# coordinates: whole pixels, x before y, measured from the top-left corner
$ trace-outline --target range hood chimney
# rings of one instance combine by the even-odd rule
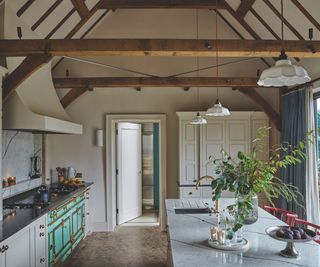
[[[3,105],[3,129],[8,130],[16,130],[51,133],[74,134],[82,134],[83,129],[82,125],[72,122],[69,116],[62,106],[53,84],[51,69],[51,61],[36,71],[16,88],[15,92],[10,95]],[[23,38],[35,39],[39,38],[30,28],[30,26],[23,20],[17,17],[13,9],[10,8],[11,1],[5,1],[4,35],[5,39],[17,39],[16,32],[17,27],[22,27]],[[8,73],[10,73],[16,69],[24,59],[20,57],[7,57],[6,61]],[[5,70],[1,67],[0,72]]]
[[[39,132],[51,133],[74,134],[82,134],[83,129],[82,125],[71,122],[70,118],[63,108],[53,86],[51,74],[51,66],[50,64],[43,67],[33,74],[19,86],[13,94],[6,101],[3,106],[3,130],[13,130]]]

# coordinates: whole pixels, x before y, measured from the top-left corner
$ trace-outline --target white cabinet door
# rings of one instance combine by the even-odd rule
[[[189,121],[181,121],[180,126],[180,137],[181,135],[180,144],[180,185],[193,185],[196,183],[194,182],[198,177],[198,129],[197,125],[191,125]]]
[[[3,245],[7,247],[6,251],[0,256],[3,257],[2,264],[3,262],[3,267],[31,267],[33,258],[32,259],[32,254],[33,248],[31,244],[31,231],[30,227],[26,227],[15,234],[3,242]]]
[[[232,158],[236,158],[238,151],[244,152],[248,152],[250,149],[250,138],[251,134],[250,129],[250,121],[248,120],[228,120],[230,121],[226,121],[226,149],[229,154]]]
[[[214,158],[218,159],[221,158],[221,150],[226,148],[224,147],[225,141],[225,121],[221,120],[216,120],[212,121],[208,121],[208,124],[204,125],[200,128],[201,143],[200,154],[200,166],[201,170],[200,175],[205,177],[206,175],[214,177],[216,176],[214,166],[212,162]],[[209,184],[212,182],[209,180],[201,182],[204,184]]]
[[[35,265],[33,266],[40,267],[46,267],[47,265],[47,237],[46,216],[43,216],[34,222],[31,226],[33,230],[34,246],[34,259]]]

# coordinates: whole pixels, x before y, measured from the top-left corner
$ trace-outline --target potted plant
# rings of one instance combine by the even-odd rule
[[[213,192],[213,201],[220,199],[222,192],[226,190],[234,193],[237,202],[227,207],[229,214],[235,215],[232,229],[232,232],[236,232],[246,223],[254,223],[258,218],[258,205],[257,194],[264,193],[268,201],[273,205],[273,199],[278,199],[281,195],[288,201],[294,201],[299,204],[298,198],[302,197],[297,188],[292,185],[284,183],[277,175],[280,169],[300,163],[305,157],[305,153],[306,141],[299,142],[296,146],[286,143],[275,145],[270,149],[266,147],[264,141],[270,129],[269,127],[262,127],[257,132],[257,137],[253,142],[251,151],[247,153],[243,152],[238,152],[236,158],[232,158],[225,150],[221,149],[221,158],[210,158],[211,163],[215,166],[215,177],[209,176],[205,176],[198,179],[197,184],[198,187],[203,179],[211,179],[211,185]],[[261,153],[268,155],[268,160],[261,160],[258,155]]]

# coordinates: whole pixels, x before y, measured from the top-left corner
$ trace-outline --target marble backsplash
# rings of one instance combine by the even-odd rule
[[[41,156],[42,146],[42,134],[35,134],[28,132],[16,131],[12,131],[4,130],[2,133],[2,178],[11,176],[15,176],[17,183],[24,181],[30,180],[29,174],[31,169],[31,156]]]

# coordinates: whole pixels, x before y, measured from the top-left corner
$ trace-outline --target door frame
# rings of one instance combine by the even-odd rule
[[[145,123],[159,123],[159,201],[159,206],[160,226],[163,231],[165,230],[166,222],[165,202],[166,194],[166,182],[167,178],[166,161],[166,114],[106,114],[106,134],[105,138],[106,150],[106,203],[107,225],[107,231],[113,231],[116,226],[116,196],[117,192],[116,185],[116,124],[120,122]]]

